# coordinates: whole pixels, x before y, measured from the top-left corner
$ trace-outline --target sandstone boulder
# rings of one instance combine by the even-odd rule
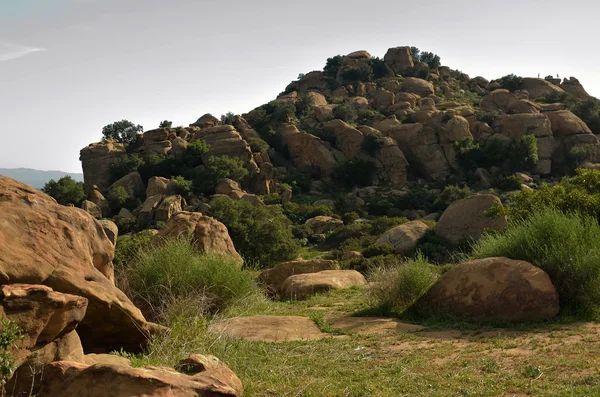
[[[555,138],[559,140],[571,135],[582,134],[592,134],[592,133],[588,126],[577,116],[568,110],[560,110],[556,111],[550,111],[544,113],[550,121],[552,132]]]
[[[101,208],[91,201],[87,200],[84,200],[82,204],[82,209],[97,219],[101,219],[103,217],[103,213]]]
[[[401,91],[415,94],[419,95],[423,97],[434,94],[435,90],[433,84],[425,80],[413,77],[408,77],[410,78],[405,79],[401,85]]]
[[[513,114],[526,113],[540,113],[540,106],[535,103],[525,99],[521,99],[517,101],[512,103],[507,107],[506,111]]]
[[[164,198],[164,196],[160,194],[156,194],[147,198],[141,206],[137,209],[138,217],[137,217],[139,225],[149,225],[155,218],[155,213],[160,204]],[[119,218],[121,217],[121,213],[119,213]]]
[[[0,222],[3,226],[0,230],[0,284],[12,284],[22,282],[45,285],[59,292],[80,296],[88,299],[88,309],[77,330],[86,349],[96,348],[113,350],[122,348],[135,349],[146,343],[147,338],[155,327],[146,321],[140,312],[121,291],[113,285],[113,264],[114,246],[107,237],[100,223],[81,209],[58,205],[55,200],[43,193],[11,179],[0,176]]]
[[[323,234],[329,231],[331,231],[343,225],[343,221],[337,219],[330,216],[317,216],[307,220],[305,224],[312,230],[314,234]]]
[[[319,259],[313,259],[309,260],[297,260],[280,263],[273,268],[267,269],[261,272],[259,276],[259,280],[272,291],[276,293],[279,293],[284,282],[287,278],[295,274],[314,273],[326,270],[339,270],[339,265],[335,261]]]
[[[289,152],[293,164],[300,169],[304,169],[313,167],[318,169],[322,176],[330,176],[337,164],[336,160],[331,152],[322,140],[315,136],[305,132],[300,132],[295,126],[287,125],[282,128],[281,133],[283,142]]]
[[[109,195],[117,189],[119,188],[123,188],[129,197],[142,197],[145,191],[145,187],[142,180],[140,173],[135,171],[126,175],[115,182],[109,187]]]
[[[199,249],[207,253],[211,253],[227,255],[235,258],[241,261],[241,257],[237,252],[229,235],[227,228],[220,222],[213,218],[198,213],[182,211],[170,218],[154,240],[155,243],[159,243],[163,238],[177,238],[181,237],[190,238]]]
[[[517,97],[509,91],[505,89],[497,89],[487,95],[481,100],[480,105],[481,108],[487,111],[493,111],[497,110],[501,111],[506,112],[510,106],[514,103],[518,101]]]
[[[108,201],[96,187],[93,187],[91,191],[88,195],[88,200],[97,205],[101,209],[103,217],[108,217],[110,214],[110,206]]]
[[[110,169],[111,164],[118,158],[126,153],[124,145],[113,141],[108,141],[104,142],[96,143],[91,144],[80,151],[80,159],[82,166],[84,177],[84,187],[86,194],[90,194],[95,185],[102,193],[108,188],[111,182]]]
[[[315,293],[326,292],[330,290],[349,288],[353,286],[367,285],[367,281],[362,274],[354,270],[326,270],[315,273],[308,273],[292,275],[285,280],[281,288],[281,295],[287,298],[294,299],[304,299]]]
[[[146,197],[151,197],[157,195],[168,195],[173,193],[175,188],[174,187],[174,181],[163,177],[153,176],[148,180],[148,184],[146,190]]]
[[[330,129],[334,133],[337,148],[343,153],[346,158],[351,159],[360,153],[364,137],[360,131],[341,120],[337,119],[332,121],[324,123],[324,128]]]
[[[537,99],[541,97],[545,96],[555,91],[562,92],[565,91],[561,88],[544,79],[536,78],[524,78],[520,89],[528,91],[530,99]]]
[[[388,137],[383,137],[379,139],[380,145],[375,155],[376,159],[382,164],[383,177],[382,179],[396,187],[400,187],[405,185],[407,181],[407,172],[408,162],[404,154],[395,141]]]
[[[392,246],[397,254],[412,250],[416,247],[418,240],[424,236],[428,228],[426,224],[420,221],[412,221],[407,223],[397,226],[387,231],[375,241],[374,245],[382,245],[386,244]]]
[[[181,196],[177,195],[172,195],[164,198],[160,204],[156,209],[154,219],[159,222],[166,222],[170,219],[176,214],[182,211],[182,204],[184,200]]]
[[[376,93],[373,99],[373,104],[375,108],[382,109],[386,109],[394,105],[395,101],[395,95],[393,92],[389,91],[384,88],[379,88]]]
[[[456,244],[466,239],[472,238],[476,239],[480,237],[484,230],[501,230],[506,226],[507,218],[503,211],[503,207],[499,198],[490,194],[481,194],[462,199],[454,202],[444,211],[435,228],[436,233],[442,237]]]
[[[217,126],[220,124],[220,120],[213,116],[209,113],[207,113],[200,117],[195,123],[191,124],[191,126],[194,126],[202,128],[208,128]]]
[[[110,220],[104,219],[105,220],[100,220],[100,223],[106,235],[113,245],[114,246],[116,246],[116,244],[118,236],[118,227],[114,222]]]
[[[411,70],[414,66],[411,52],[409,47],[397,47],[388,49],[384,57],[384,61],[395,73],[400,74],[404,73]]]
[[[437,282],[417,304],[418,307],[423,304],[458,316],[475,320],[498,321],[538,321],[550,319],[559,312],[559,296],[548,275],[541,269],[527,262],[500,257],[494,257],[469,261],[456,266],[444,274]]]
[[[579,80],[574,77],[570,77],[568,80],[566,77],[560,85],[560,88],[578,98],[583,100],[587,100],[591,97],[580,83]]]

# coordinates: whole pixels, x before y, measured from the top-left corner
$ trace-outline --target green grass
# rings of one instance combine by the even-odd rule
[[[532,215],[527,219],[514,222],[502,234],[491,234],[484,237],[475,244],[473,250],[473,258],[482,258],[500,256],[527,261],[546,271],[557,289],[560,297],[561,308],[572,311],[584,317],[594,315],[600,305],[600,242],[600,226],[595,218],[583,215],[566,214],[554,209],[545,209]]]

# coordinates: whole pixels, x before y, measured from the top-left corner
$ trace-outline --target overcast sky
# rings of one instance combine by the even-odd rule
[[[520,0],[382,0],[378,1],[346,0],[0,0],[0,153],[0,167],[22,167],[80,172],[79,150],[91,142],[100,140],[102,126],[117,120],[128,119],[143,125],[146,130],[157,127],[162,119],[172,120],[175,125],[188,125],[208,111],[217,117],[226,112],[242,113],[275,98],[298,74],[322,68],[328,57],[364,49],[381,58],[389,47],[409,45],[439,54],[443,64],[475,76],[480,75],[490,79],[513,73],[525,76],[549,75],[576,76],[591,95],[600,96],[600,80],[597,32],[600,7],[594,0],[546,1]]]

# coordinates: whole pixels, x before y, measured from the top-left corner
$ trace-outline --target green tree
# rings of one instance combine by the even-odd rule
[[[216,186],[221,179],[228,178],[240,183],[248,174],[248,170],[244,168],[242,161],[238,159],[224,155],[222,156],[210,156],[206,167],[198,172],[194,181],[194,188],[197,193],[205,193],[209,194],[213,193]]]
[[[171,128],[172,126],[172,121],[164,120],[159,124],[159,128]]]
[[[140,125],[136,125],[130,121],[126,120],[121,120],[108,125],[104,126],[102,132],[104,140],[113,139],[123,143],[129,143],[133,142],[136,138],[137,134],[143,132],[143,127]]]
[[[227,113],[223,115],[222,114],[220,118],[222,123],[224,124],[233,125],[234,120],[235,118],[235,114],[231,112],[227,112]]]
[[[56,181],[53,179],[46,183],[42,191],[51,196],[59,203],[63,205],[72,204],[76,206],[80,206],[85,197],[83,183],[75,181],[71,176],[65,176]]]

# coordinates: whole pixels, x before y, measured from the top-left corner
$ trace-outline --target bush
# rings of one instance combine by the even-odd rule
[[[514,91],[519,90],[522,85],[524,79],[520,76],[516,76],[515,74],[510,74],[505,76],[504,76],[497,80],[501,86],[501,87],[510,91]]]
[[[572,147],[567,154],[567,161],[569,162],[569,166],[573,169],[575,169],[587,162],[591,162],[594,163],[598,161],[600,157],[599,155],[598,146],[594,144],[584,144],[586,145],[576,146]]]
[[[261,152],[259,153],[266,152],[269,148],[269,147],[268,143],[264,141],[265,140],[259,138],[253,137],[248,140],[248,143],[250,147],[252,152],[254,153]]]
[[[231,112],[227,112],[226,114],[222,115],[221,114],[220,120],[222,124],[234,125],[233,124],[235,118],[235,114]]]
[[[391,217],[384,216],[377,218],[370,222],[372,226],[371,234],[378,236],[384,233],[388,230],[396,226],[401,225],[408,222],[408,219],[404,217]]]
[[[518,142],[512,141],[507,145],[495,139],[482,148],[473,141],[473,137],[464,137],[454,143],[457,160],[462,169],[466,171],[472,171],[478,168],[488,168],[492,166],[501,166],[506,173],[513,173],[517,171],[528,170],[532,169],[536,164],[538,160],[537,140],[534,135],[523,135]]]
[[[384,61],[384,60],[378,57],[373,57],[369,59],[369,64],[372,70],[374,79],[377,79],[390,77],[394,75],[393,71],[389,67]]]
[[[339,70],[343,63],[343,58],[340,54],[335,56],[327,59],[326,64],[323,70],[326,78],[330,81],[335,81]]]
[[[380,267],[373,270],[370,279],[374,281],[373,286],[370,291],[375,304],[392,312],[399,314],[406,310],[428,291],[431,286],[435,283],[439,276],[439,269],[428,263],[423,256],[419,255],[414,259],[408,260],[404,262],[397,262],[390,266]]]
[[[454,263],[458,262],[464,258],[469,249],[469,245],[467,243],[463,243],[456,245],[435,233],[434,229],[430,227],[417,243],[417,247],[415,251],[411,253],[407,253],[409,257],[419,253],[429,261],[437,265],[444,265],[448,263]]]
[[[172,126],[172,121],[164,120],[159,124],[159,128],[171,128]]]
[[[134,197],[130,197],[129,195],[123,186],[117,186],[109,191],[107,198],[111,209],[116,210],[122,208],[126,208],[132,210],[138,206],[139,201]]]
[[[372,184],[372,180],[375,170],[375,163],[372,159],[367,159],[357,156],[352,159],[348,160],[340,165],[334,170],[333,177],[336,181],[338,183],[344,186],[353,187],[368,186]]]
[[[521,186],[524,182],[524,180],[518,176],[516,175],[510,175],[510,176],[502,178],[498,181],[497,186],[500,189],[505,191],[509,191],[520,190]]]
[[[166,297],[184,297],[200,293],[210,302],[211,312],[222,311],[236,302],[245,299],[250,296],[260,294],[259,288],[255,282],[252,273],[247,270],[240,269],[240,264],[236,259],[224,256],[204,254],[194,248],[188,239],[166,240],[160,245],[141,252],[139,258],[132,272],[132,286],[137,296],[145,301],[152,307],[160,307]]]
[[[399,198],[396,203],[396,207],[400,209],[407,210],[423,210],[428,213],[434,209],[434,204],[437,198],[435,194],[425,189],[421,188],[417,188],[411,189],[408,193]]]
[[[23,333],[18,324],[4,317],[3,313],[0,322],[0,392],[3,397],[6,394],[5,385],[12,377],[13,373],[16,368],[16,363],[14,358],[9,350],[14,347],[17,341],[23,338]]]
[[[191,192],[192,186],[192,181],[190,181],[181,176],[178,176],[173,179],[173,187],[174,193],[178,194],[185,197],[186,196]]]
[[[133,142],[137,138],[137,134],[143,132],[143,127],[140,125],[136,125],[130,121],[126,120],[121,120],[108,125],[104,126],[102,131],[103,139],[107,140],[109,139],[113,139],[126,144]]]
[[[439,56],[433,53],[429,52],[422,52],[416,47],[410,47],[412,57],[415,62],[422,62],[427,64],[431,69],[435,69],[441,66],[441,61]]]
[[[341,77],[343,85],[354,84],[361,82],[368,82],[373,80],[373,70],[369,64],[361,64],[358,66],[354,66],[346,68],[341,74]]]
[[[291,122],[295,120],[296,106],[290,101],[277,100],[269,102],[267,105],[265,105],[267,113],[271,116],[272,120],[280,122],[285,123]]]
[[[546,209],[532,214],[528,219],[513,221],[504,233],[486,235],[474,245],[473,258],[480,258],[500,256],[527,261],[539,267],[548,273],[560,296],[561,308],[574,311],[582,316],[597,313],[600,302],[600,247],[597,243],[600,239],[600,227],[596,218],[586,215],[566,214],[554,209]]]
[[[365,258],[369,258],[373,257],[380,256],[390,255],[394,253],[394,247],[388,244],[375,245],[373,244],[365,248],[362,253]]]
[[[242,160],[224,155],[222,156],[210,156],[206,167],[198,172],[193,183],[195,192],[198,194],[212,194],[216,186],[222,179],[227,178],[231,179],[237,182],[241,182],[248,174],[248,170],[244,168]]]
[[[360,219],[360,215],[356,212],[354,211],[350,211],[352,212],[347,212],[343,214],[342,219],[342,220],[346,226],[347,225],[350,224],[359,219]]]
[[[115,271],[115,279],[118,281],[125,271],[133,266],[138,259],[140,252],[148,247],[154,235],[151,231],[146,230],[141,232],[129,235],[122,235],[118,237],[113,260]]]
[[[138,169],[138,170],[145,184],[151,176],[154,176],[169,178],[176,176],[181,172],[178,160],[172,157],[161,154],[153,153],[154,154],[147,155],[143,157],[143,164]]]
[[[65,176],[56,181],[53,179],[46,183],[42,190],[42,191],[55,199],[59,204],[66,205],[72,204],[78,207],[80,206],[85,198],[83,183],[75,181],[71,176]]]
[[[295,258],[299,248],[295,242],[290,228],[288,219],[284,216],[279,208],[274,206],[256,206],[245,200],[234,201],[226,197],[221,197],[211,201],[211,207],[208,214],[225,224],[236,248],[247,262],[254,263],[259,267],[264,268],[288,260]]]
[[[454,185],[447,185],[443,190],[438,197],[434,200],[434,206],[437,211],[442,211],[446,209],[449,205],[458,200],[463,199],[470,196],[472,193],[471,189],[466,185],[461,187]]]
[[[355,108],[351,105],[346,103],[335,106],[332,112],[333,119],[338,119],[342,120],[347,123],[354,123],[357,119],[357,112]]]
[[[202,156],[210,150],[210,145],[203,140],[199,139],[189,143],[182,157],[182,167],[187,168],[193,168],[202,165]]]
[[[130,173],[138,170],[144,163],[142,157],[137,154],[126,154],[119,157],[112,162],[109,167],[109,171],[111,182],[114,182]]]
[[[284,208],[284,214],[294,223],[299,224],[303,224],[309,219],[318,216],[331,216],[336,215],[331,207],[323,205],[317,206],[310,204],[304,204],[293,202],[289,202]]]

